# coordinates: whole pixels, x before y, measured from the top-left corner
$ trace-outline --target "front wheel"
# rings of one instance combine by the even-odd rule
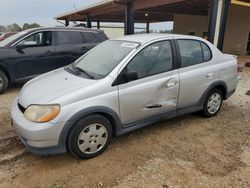
[[[219,89],[215,88],[210,91],[205,100],[203,105],[203,109],[202,114],[206,117],[211,117],[216,115],[219,111],[221,107],[222,103],[222,93]]]
[[[0,70],[0,94],[1,94],[7,89],[8,85],[8,79],[6,75],[3,71]]]
[[[90,115],[78,121],[73,127],[69,134],[67,144],[68,149],[70,153],[77,157],[82,159],[91,158],[96,156],[100,154],[108,147],[112,134],[112,128],[110,122],[104,117],[100,115]]]

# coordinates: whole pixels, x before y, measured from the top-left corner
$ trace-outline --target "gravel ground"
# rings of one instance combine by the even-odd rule
[[[14,97],[18,95],[21,85],[17,85],[10,88],[7,92],[0,96],[0,187],[104,187],[157,187],[161,188],[176,187],[250,187],[250,96],[245,94],[250,88],[250,68],[244,67],[240,74],[242,78],[236,92],[229,100],[225,101],[219,114],[215,117],[209,119],[205,119],[194,114],[183,116],[173,119],[155,124],[143,129],[113,139],[111,144],[107,151],[95,158],[87,160],[77,160],[68,154],[53,156],[36,156],[25,152],[24,148],[15,134],[10,124],[9,115],[10,105]],[[242,62],[248,59],[241,58]]]

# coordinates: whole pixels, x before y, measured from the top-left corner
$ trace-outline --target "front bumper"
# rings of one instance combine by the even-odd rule
[[[66,148],[65,143],[61,143],[60,144],[59,139],[64,123],[54,124],[49,122],[47,123],[35,123],[30,121],[25,118],[23,114],[18,107],[17,103],[18,103],[17,97],[12,104],[11,113],[12,123],[15,130],[20,139],[25,146],[28,151],[35,154],[44,155],[57,154],[66,152]]]

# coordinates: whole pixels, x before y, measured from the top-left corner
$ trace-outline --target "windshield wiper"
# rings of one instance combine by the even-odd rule
[[[86,74],[89,78],[94,79],[96,78],[88,73],[88,72],[81,68],[76,66],[72,66],[74,70],[76,70],[85,74]]]

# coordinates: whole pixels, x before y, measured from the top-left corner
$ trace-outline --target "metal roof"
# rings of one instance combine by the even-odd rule
[[[134,7],[134,22],[139,23],[169,21],[173,21],[173,15],[176,14],[206,15],[208,16],[209,0],[133,0]],[[55,19],[59,20],[78,21],[86,21],[87,17],[91,17],[91,21],[110,22],[124,22],[125,17],[125,13],[126,3],[129,0],[105,0],[105,1],[88,6],[56,16]]]
[[[59,20],[63,20],[70,15],[79,14],[83,14],[87,15],[90,10],[105,6],[111,5],[115,3],[117,1],[115,0],[104,0],[104,1],[97,3],[95,3],[85,7],[83,7],[79,9],[74,10],[66,12],[55,17],[54,18]]]

